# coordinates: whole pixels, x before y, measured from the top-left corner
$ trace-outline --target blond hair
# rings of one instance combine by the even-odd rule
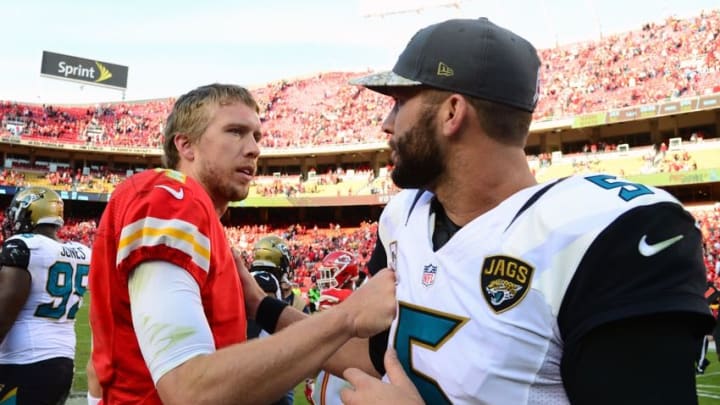
[[[259,107],[256,101],[249,91],[241,86],[215,83],[199,87],[181,96],[175,103],[167,121],[164,132],[163,155],[162,159],[164,168],[176,169],[179,163],[179,153],[174,142],[175,136],[180,133],[186,135],[192,143],[197,142],[210,123],[212,111],[211,107],[227,105],[237,102],[241,102],[259,113]]]

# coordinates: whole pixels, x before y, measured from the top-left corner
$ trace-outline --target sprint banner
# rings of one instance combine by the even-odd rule
[[[127,88],[128,67],[115,64],[45,51],[43,51],[41,67],[41,75],[49,77],[81,82],[87,84],[123,89]]]

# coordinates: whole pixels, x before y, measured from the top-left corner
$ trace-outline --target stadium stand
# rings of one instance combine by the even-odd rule
[[[718,87],[720,76],[720,10],[714,10],[691,18],[683,19],[671,17],[659,24],[651,23],[644,25],[642,29],[609,36],[599,40],[540,50],[540,55],[543,62],[541,89],[542,93],[535,118],[540,119],[565,116],[655,102],[668,99],[720,91]]]
[[[601,39],[540,50],[542,65],[539,103],[534,118],[535,123],[560,120],[600,111],[720,93],[720,9],[683,19],[672,17],[657,23],[649,23],[636,30],[608,36]],[[363,144],[384,143],[388,137],[379,130],[383,118],[392,105],[392,99],[347,84],[348,80],[368,72],[325,72],[306,77],[279,81],[252,89],[260,104],[264,131],[262,150],[279,151],[345,145],[351,152]],[[111,146],[136,148],[158,153],[161,146],[163,123],[174,102],[172,98],[91,105],[41,105],[12,101],[0,101],[0,139],[40,140],[45,145],[85,145],[90,150]],[[684,141],[682,149],[671,150],[664,144],[654,146],[651,141],[622,150],[613,142],[582,141],[582,145],[567,144],[559,155],[543,152],[528,156],[528,162],[541,182],[587,171],[601,171],[624,176],[638,176],[662,173],[691,173],[699,170],[720,168],[720,140],[717,128],[711,133],[695,130],[680,134]],[[249,197],[273,198],[390,195],[397,191],[388,175],[392,168],[387,166],[376,172],[365,163],[346,168],[340,163],[309,168],[307,173],[271,168],[255,178]],[[376,223],[365,223],[351,227],[302,225],[280,226],[276,223],[273,227],[255,225],[227,226],[228,237],[238,246],[247,248],[263,235],[279,232],[291,240],[301,285],[316,262],[330,249],[357,250],[363,264],[374,241]],[[9,154],[0,175],[0,186],[18,187],[41,185],[69,192],[111,193],[116,184],[142,165],[118,168],[99,164],[86,164],[82,169],[72,166],[67,153],[63,157],[34,161]],[[698,211],[708,242],[708,268],[717,269],[719,251],[718,206]],[[92,241],[97,218],[70,218],[61,235],[88,243]]]
[[[681,19],[671,17],[660,23],[645,24],[641,29],[605,37],[599,40],[539,50],[542,61],[540,101],[534,117],[536,121],[556,119],[592,112],[720,92],[720,10],[712,10],[691,18]],[[293,80],[284,80],[253,89],[263,108],[262,117],[265,133],[262,146],[269,149],[296,148],[323,145],[353,145],[382,141],[387,137],[379,131],[379,125],[392,104],[389,98],[347,84],[348,80],[364,73],[330,72]],[[39,105],[9,101],[0,102],[0,118],[5,129],[17,136],[55,141],[70,144],[87,143],[100,146],[106,145],[157,148],[161,145],[162,124],[174,100],[169,98],[115,104],[72,106]]]

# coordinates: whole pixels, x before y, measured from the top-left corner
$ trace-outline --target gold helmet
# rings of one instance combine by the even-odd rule
[[[54,191],[48,188],[42,187],[30,187],[17,192],[5,212],[2,228],[6,238],[19,233],[28,233],[33,231],[35,227],[41,224],[46,224],[55,225],[60,227],[64,224],[63,215],[64,204],[60,196]]]
[[[252,267],[263,267],[274,274],[279,280],[290,272],[290,263],[291,259],[289,249],[285,240],[275,235],[268,235],[257,241],[253,250],[253,260]]]

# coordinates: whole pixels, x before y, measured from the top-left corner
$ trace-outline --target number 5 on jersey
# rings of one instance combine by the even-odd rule
[[[399,301],[398,323],[394,343],[400,362],[411,380],[427,404],[451,404],[450,400],[435,380],[419,371],[413,366],[412,355],[412,348],[414,344],[433,351],[438,350],[470,319],[437,311]]]

